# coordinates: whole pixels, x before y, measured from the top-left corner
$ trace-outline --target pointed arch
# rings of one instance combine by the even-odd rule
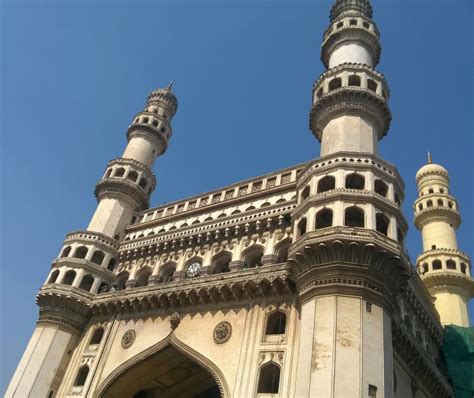
[[[244,262],[244,268],[253,268],[261,266],[261,260],[263,256],[264,252],[264,247],[259,244],[254,244],[242,251],[241,257]]]
[[[212,267],[212,273],[215,274],[227,272],[229,272],[229,264],[232,258],[232,253],[226,250],[223,250],[213,256],[211,261]]]
[[[129,359],[110,373],[97,389],[93,396],[96,398],[103,397],[109,387],[122,376],[134,367],[139,365],[169,347],[172,347],[188,358],[196,363],[207,371],[211,376],[215,382],[222,398],[230,397],[230,390],[222,372],[215,364],[206,357],[183,342],[175,336],[173,331],[167,337],[145,350]]]
[[[283,239],[275,245],[274,250],[274,252],[278,257],[277,263],[283,263],[287,261],[288,255],[288,251],[292,241],[290,237],[286,237],[288,238]]]

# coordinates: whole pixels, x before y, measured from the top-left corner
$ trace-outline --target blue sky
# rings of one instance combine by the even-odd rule
[[[180,106],[173,122],[174,133],[167,153],[154,164],[159,186],[151,198],[154,206],[318,157],[319,145],[307,128],[312,84],[324,69],[319,59],[322,32],[327,26],[331,1],[312,0],[302,1],[194,1],[36,1],[3,2],[1,6],[1,159],[2,163],[1,242],[1,392],[6,387],[32,332],[39,312],[33,298],[41,286],[67,232],[85,228],[97,204],[92,192],[108,161],[121,155],[126,144],[125,131],[134,114],[142,109],[148,92],[173,80]],[[382,34],[382,60],[378,68],[386,77],[391,89],[392,127],[381,143],[381,156],[397,166],[406,183],[405,213],[410,223],[408,248],[413,260],[421,251],[421,238],[412,223],[412,203],[416,196],[415,173],[425,162],[427,150],[451,172],[451,189],[460,203],[463,223],[458,232],[459,247],[472,254],[473,232],[473,105],[472,58],[473,0],[403,1],[373,0],[375,19]]]

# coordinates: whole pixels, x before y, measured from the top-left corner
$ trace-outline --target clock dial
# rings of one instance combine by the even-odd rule
[[[188,266],[186,272],[186,276],[190,278],[198,276],[201,268],[201,264],[198,262],[194,262]]]

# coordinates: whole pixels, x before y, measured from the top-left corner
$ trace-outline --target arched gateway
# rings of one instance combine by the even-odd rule
[[[104,382],[98,391],[97,397],[108,398],[128,397],[133,398],[153,398],[157,397],[164,398],[180,397],[187,398],[218,398],[227,396],[220,373],[207,359],[172,336],[127,361],[113,372]]]

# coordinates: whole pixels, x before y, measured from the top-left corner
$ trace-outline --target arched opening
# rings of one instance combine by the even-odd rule
[[[315,228],[318,229],[327,228],[332,226],[333,222],[333,212],[330,208],[325,208],[316,213],[316,221]]]
[[[467,265],[464,263],[459,264],[461,265],[461,272],[464,274],[466,274],[467,269]]]
[[[280,374],[280,368],[276,363],[270,362],[261,367],[260,372],[258,383],[257,393],[262,394],[277,394],[279,390]]]
[[[377,232],[381,233],[386,236],[388,235],[388,229],[390,222],[390,221],[387,216],[381,213],[377,213],[376,216],[376,228]]]
[[[147,182],[146,178],[142,177],[139,183],[139,186],[143,189],[145,189],[146,186],[148,182]]]
[[[432,264],[433,270],[441,270],[442,268],[442,264],[440,260],[434,260]]]
[[[113,173],[113,177],[123,177],[125,173],[125,169],[120,167],[116,169],[114,175]]]
[[[74,383],[74,386],[79,387],[84,386],[86,380],[89,372],[89,367],[86,365],[84,365],[80,367]]]
[[[55,270],[51,275],[48,281],[48,283],[55,283],[59,275],[59,270]]]
[[[215,256],[213,269],[213,273],[216,274],[222,273],[229,272],[229,266],[231,259],[231,254],[228,252],[222,252]]]
[[[428,194],[434,194],[434,189],[430,188],[428,191]]]
[[[282,241],[284,242],[278,244],[275,248],[275,252],[277,255],[277,263],[283,263],[287,261],[289,248],[291,244],[291,240],[289,239],[285,241]]]
[[[98,291],[98,293],[104,293],[108,291],[109,291],[109,287],[107,283],[106,282],[102,282],[99,286]]]
[[[120,397],[146,398],[171,397],[218,398],[222,396],[215,376],[195,359],[188,356],[169,344],[163,349],[142,361],[138,361],[110,383],[107,389],[99,395],[105,398]]]
[[[378,86],[377,84],[374,80],[370,79],[368,79],[367,82],[367,86],[369,90],[376,92],[377,90],[377,86]]]
[[[105,255],[102,251],[98,250],[96,250],[93,254],[91,261],[96,264],[101,265],[105,256]]]
[[[428,273],[428,264],[424,263],[423,265],[422,263],[421,270],[422,274],[426,273],[427,271]]]
[[[423,210],[423,206],[421,202],[418,206],[419,211]]]
[[[69,246],[68,246],[64,248],[62,252],[60,257],[63,258],[68,256],[71,251],[71,247]]]
[[[161,271],[160,274],[159,282],[164,283],[172,281],[174,273],[176,269],[176,265],[172,264],[164,265]]]
[[[74,256],[75,258],[84,259],[86,256],[88,252],[88,248],[84,246],[81,246],[77,248],[74,254]]]
[[[355,173],[351,174],[346,177],[346,183],[345,185],[347,189],[350,189],[363,190],[365,186],[365,179],[362,175]]]
[[[264,250],[263,247],[259,246],[253,246],[244,256],[244,264],[243,268],[253,268],[262,266],[261,262],[263,255]]]
[[[364,215],[364,211],[361,209],[357,207],[353,206],[354,207],[347,208],[345,212],[345,220],[344,225],[350,227],[359,227],[363,228],[365,226]]]
[[[342,84],[342,82],[341,78],[333,78],[329,83],[329,91],[335,90],[336,89],[341,88]]]
[[[359,76],[355,75],[350,75],[348,79],[348,85],[351,86],[361,86],[361,78]]]
[[[388,192],[388,185],[384,182],[382,180],[376,179],[374,183],[374,188],[376,193],[384,197],[386,197]]]
[[[329,191],[335,189],[335,178],[332,176],[325,176],[319,180],[317,189],[317,193],[321,193]]]
[[[266,335],[276,335],[285,334],[286,326],[286,316],[283,312],[279,311],[275,311],[269,315],[267,320],[265,332]]]
[[[303,190],[301,194],[301,199],[302,201],[309,197],[310,193],[310,187],[308,186],[306,186]]]
[[[115,258],[111,258],[107,267],[108,270],[110,271],[114,271],[117,261]]]
[[[90,275],[88,274],[83,277],[81,282],[79,286],[79,288],[86,291],[90,291],[92,287],[94,280],[94,278]]]
[[[114,287],[117,290],[122,290],[125,288],[125,284],[127,281],[129,277],[129,273],[128,272],[124,272],[118,276],[115,282]]]
[[[433,202],[430,200],[427,201],[427,206],[428,208],[433,207]]]
[[[107,178],[111,176],[112,170],[113,169],[108,169],[104,177],[105,178]]]
[[[89,345],[93,345],[100,344],[101,341],[104,333],[104,329],[101,327],[97,327],[99,328],[96,328],[93,334],[89,343]]]
[[[437,200],[437,205],[438,207],[442,207],[443,205],[443,201],[440,199]]]
[[[129,180],[133,182],[136,182],[138,178],[138,173],[136,171],[133,170],[129,171],[129,172],[127,176],[127,180]]]
[[[67,271],[63,279],[62,283],[66,285],[72,285],[76,276],[76,272],[72,270],[68,270],[70,271]]]
[[[307,222],[306,218],[303,218],[298,222],[297,227],[297,238],[305,234],[307,229]]]
[[[456,270],[456,265],[455,261],[451,260],[450,258],[446,263],[447,269],[454,270]]]
[[[139,271],[137,275],[137,280],[135,286],[136,287],[140,287],[147,286],[148,284],[148,280],[151,274],[151,272],[149,269],[145,269],[140,271]]]

